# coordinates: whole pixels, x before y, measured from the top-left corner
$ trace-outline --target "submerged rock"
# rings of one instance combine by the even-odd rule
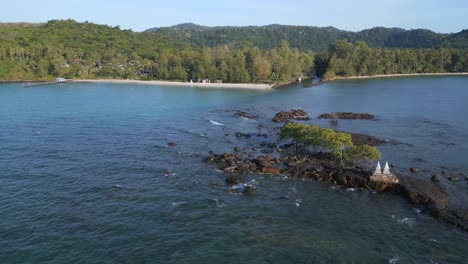
[[[168,146],[173,147],[177,146],[177,143],[173,142],[169,142],[168,145]]]
[[[250,184],[246,184],[241,183],[234,185],[229,189],[230,194],[231,193],[238,194],[255,194],[256,192],[256,187]]]
[[[232,174],[234,175],[230,175],[226,180],[226,183],[231,184],[238,184],[242,182],[242,177],[238,175]]]
[[[317,118],[322,119],[349,119],[354,120],[358,119],[363,120],[370,120],[375,118],[375,116],[371,114],[365,113],[361,113],[343,112],[333,112],[335,113],[330,113],[322,114]]]
[[[345,132],[351,134],[352,141],[354,145],[364,145],[375,146],[390,142],[389,140],[385,140],[379,139],[375,137],[369,135],[356,133],[353,133]]]
[[[235,116],[237,116],[241,118],[255,119],[259,117],[259,115],[257,114],[255,114],[243,111],[237,111],[235,114]]]
[[[441,180],[441,175],[437,174],[433,174],[431,178],[432,181],[436,182],[440,182]]]
[[[460,179],[460,177],[456,176],[451,176],[447,178],[451,181],[459,181]]]
[[[420,169],[414,167],[410,168],[410,171],[414,173],[418,173],[420,171],[418,170]]]
[[[309,115],[304,110],[300,109],[292,109],[289,111],[281,111],[276,114],[272,120],[274,122],[280,123],[281,122],[286,122],[290,120],[309,120],[311,119]]]
[[[236,132],[235,135],[238,139],[239,138],[243,137],[247,139],[251,138],[251,135],[245,134],[246,133]]]

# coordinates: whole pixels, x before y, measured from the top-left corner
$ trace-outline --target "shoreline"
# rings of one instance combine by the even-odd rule
[[[346,76],[348,77],[341,76],[335,77],[331,79],[325,80],[320,81],[307,86],[304,86],[304,88],[307,88],[321,85],[327,83],[342,80],[349,80],[368,79],[389,78],[404,77],[408,77],[429,76],[468,76],[468,72],[461,72],[457,73],[419,73],[397,74],[382,74],[376,75],[354,76]]]
[[[190,87],[211,88],[223,88],[238,89],[261,90],[269,90],[273,88],[273,86],[268,84],[238,83],[199,83],[179,82],[165,81],[151,80],[147,81],[141,80],[135,80],[113,79],[82,79],[84,80],[77,79],[70,82],[73,83],[99,83],[122,84],[132,84],[153,85],[176,86]]]

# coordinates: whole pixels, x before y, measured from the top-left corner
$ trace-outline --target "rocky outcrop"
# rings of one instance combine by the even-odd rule
[[[259,116],[260,115],[251,113],[244,111],[237,111],[235,114],[235,116],[242,118],[255,119],[259,117]]]
[[[274,122],[280,123],[281,122],[286,122],[292,120],[309,120],[311,119],[309,115],[304,110],[300,109],[293,109],[289,111],[282,111],[277,113],[272,120]]]
[[[358,119],[363,120],[371,120],[375,118],[375,116],[371,114],[365,113],[361,113],[343,112],[333,112],[335,113],[330,113],[322,114],[317,118],[322,119],[347,119],[354,120]]]
[[[448,206],[448,196],[444,188],[439,185],[432,183],[432,182],[414,177],[402,175],[397,175],[400,181],[399,185],[396,189],[397,192],[401,194],[409,200],[413,204],[432,207],[433,206],[440,209],[446,209]]]
[[[354,145],[359,146],[357,145],[362,145],[377,146],[382,144],[387,143],[387,141],[379,139],[375,137],[368,135],[356,133],[353,133],[345,132],[351,134],[352,141]]]

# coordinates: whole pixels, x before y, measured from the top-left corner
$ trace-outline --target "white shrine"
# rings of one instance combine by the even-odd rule
[[[380,161],[378,161],[374,174],[370,177],[371,182],[372,181],[378,182],[395,183],[399,183],[399,179],[392,173],[391,174],[390,169],[387,161],[385,165],[383,172],[380,165]]]

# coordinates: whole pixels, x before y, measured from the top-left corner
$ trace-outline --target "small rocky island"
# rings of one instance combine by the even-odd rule
[[[331,113],[322,114],[317,118],[322,119],[340,119],[359,120],[371,120],[375,118],[375,116],[371,114],[365,113],[361,113],[343,112],[335,112]]]
[[[262,142],[261,147],[253,146],[246,148],[235,147],[234,152],[219,154],[210,153],[205,161],[220,170],[228,174],[226,183],[231,186],[230,191],[235,193],[252,194],[256,192],[255,186],[244,182],[245,176],[249,174],[280,176],[290,179],[315,180],[335,185],[362,190],[372,190],[378,192],[389,192],[405,197],[413,204],[422,207],[423,211],[438,219],[443,220],[460,228],[468,231],[468,211],[462,209],[448,210],[448,196],[443,187],[430,181],[397,172],[391,173],[387,164],[382,172],[379,164],[374,172],[370,169],[359,165],[371,160],[376,160],[380,158],[380,153],[375,147],[365,144],[367,140],[354,142],[351,134],[345,133],[310,125],[288,122],[281,128],[274,142]],[[272,121],[277,122],[285,122],[292,119],[309,120],[309,115],[302,110],[292,110],[288,112],[279,112]],[[373,140],[374,146],[384,143],[383,141]]]

